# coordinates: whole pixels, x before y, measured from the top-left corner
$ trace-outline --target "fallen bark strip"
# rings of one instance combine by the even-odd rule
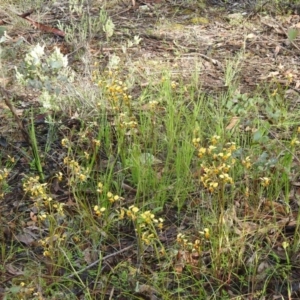
[[[65,32],[56,28],[52,27],[49,26],[35,21],[28,16],[34,11],[32,10],[29,11],[23,14],[16,14],[20,17],[28,21],[36,28],[40,30],[45,32],[54,34],[58,36],[63,37],[65,36]]]

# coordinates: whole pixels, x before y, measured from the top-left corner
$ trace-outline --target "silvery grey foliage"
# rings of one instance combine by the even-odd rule
[[[61,53],[59,48],[55,47],[52,53],[48,55],[45,52],[45,45],[36,44],[26,55],[23,63],[19,68],[15,67],[17,81],[23,85],[41,91],[41,94],[39,98],[41,102],[46,109],[58,109],[58,108],[54,101],[57,95],[60,94],[64,86],[74,80],[74,74],[68,66],[68,61],[67,57]]]

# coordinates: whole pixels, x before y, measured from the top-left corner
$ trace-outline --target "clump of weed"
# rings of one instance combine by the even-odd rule
[[[1,169],[0,170],[0,200],[4,198],[4,193],[5,193],[8,186],[6,180],[7,182],[7,179],[9,175],[9,170],[5,168]]]
[[[126,217],[133,221],[138,241],[139,241],[139,247],[142,254],[143,250],[143,245],[154,245],[155,247],[155,242],[159,242],[159,236],[158,238],[157,228],[162,231],[163,227],[163,218],[155,218],[155,214],[154,214],[149,210],[143,212],[136,206],[132,205],[127,209],[122,207],[119,214],[119,218],[122,220]],[[155,253],[159,256],[159,250]],[[161,251],[165,252],[163,249]]]
[[[236,160],[233,155],[237,148],[235,143],[226,143],[224,146],[220,141],[220,136],[215,135],[211,138],[209,147],[202,147],[200,144],[200,139],[196,137],[193,139],[193,143],[197,150],[197,155],[201,162],[200,168],[201,168],[200,182],[206,190],[207,189],[210,193],[217,193],[218,195],[219,208],[220,212],[224,211],[226,203],[225,190],[229,186],[234,186],[234,181],[230,173],[232,169],[236,162]]]

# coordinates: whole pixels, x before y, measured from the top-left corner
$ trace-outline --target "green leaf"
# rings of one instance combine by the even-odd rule
[[[289,28],[288,31],[288,38],[290,42],[293,42],[297,37],[299,33],[297,29],[295,28]]]
[[[19,293],[22,287],[20,286],[13,286],[9,289],[12,294],[16,294]]]
[[[6,31],[6,27],[4,26],[0,26],[0,37],[2,37],[3,36],[5,31]]]
[[[253,135],[253,141],[257,143],[267,142],[269,139],[265,134],[265,130],[261,129],[258,129]]]

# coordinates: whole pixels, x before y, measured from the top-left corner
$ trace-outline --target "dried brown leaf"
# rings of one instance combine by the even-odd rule
[[[232,117],[229,124],[227,125],[226,130],[230,130],[234,128],[239,122],[240,118],[238,117]]]
[[[13,275],[23,275],[24,273],[24,272],[20,270],[13,266],[13,264],[9,263],[11,264],[6,264],[5,267],[6,271]]]
[[[34,243],[35,239],[30,235],[32,234],[26,233],[22,234],[20,234],[16,235],[16,237],[17,241],[18,241],[27,245],[27,246],[31,246]]]
[[[92,263],[91,254],[91,250],[88,246],[87,248],[83,250],[84,259],[87,264],[91,264]]]

